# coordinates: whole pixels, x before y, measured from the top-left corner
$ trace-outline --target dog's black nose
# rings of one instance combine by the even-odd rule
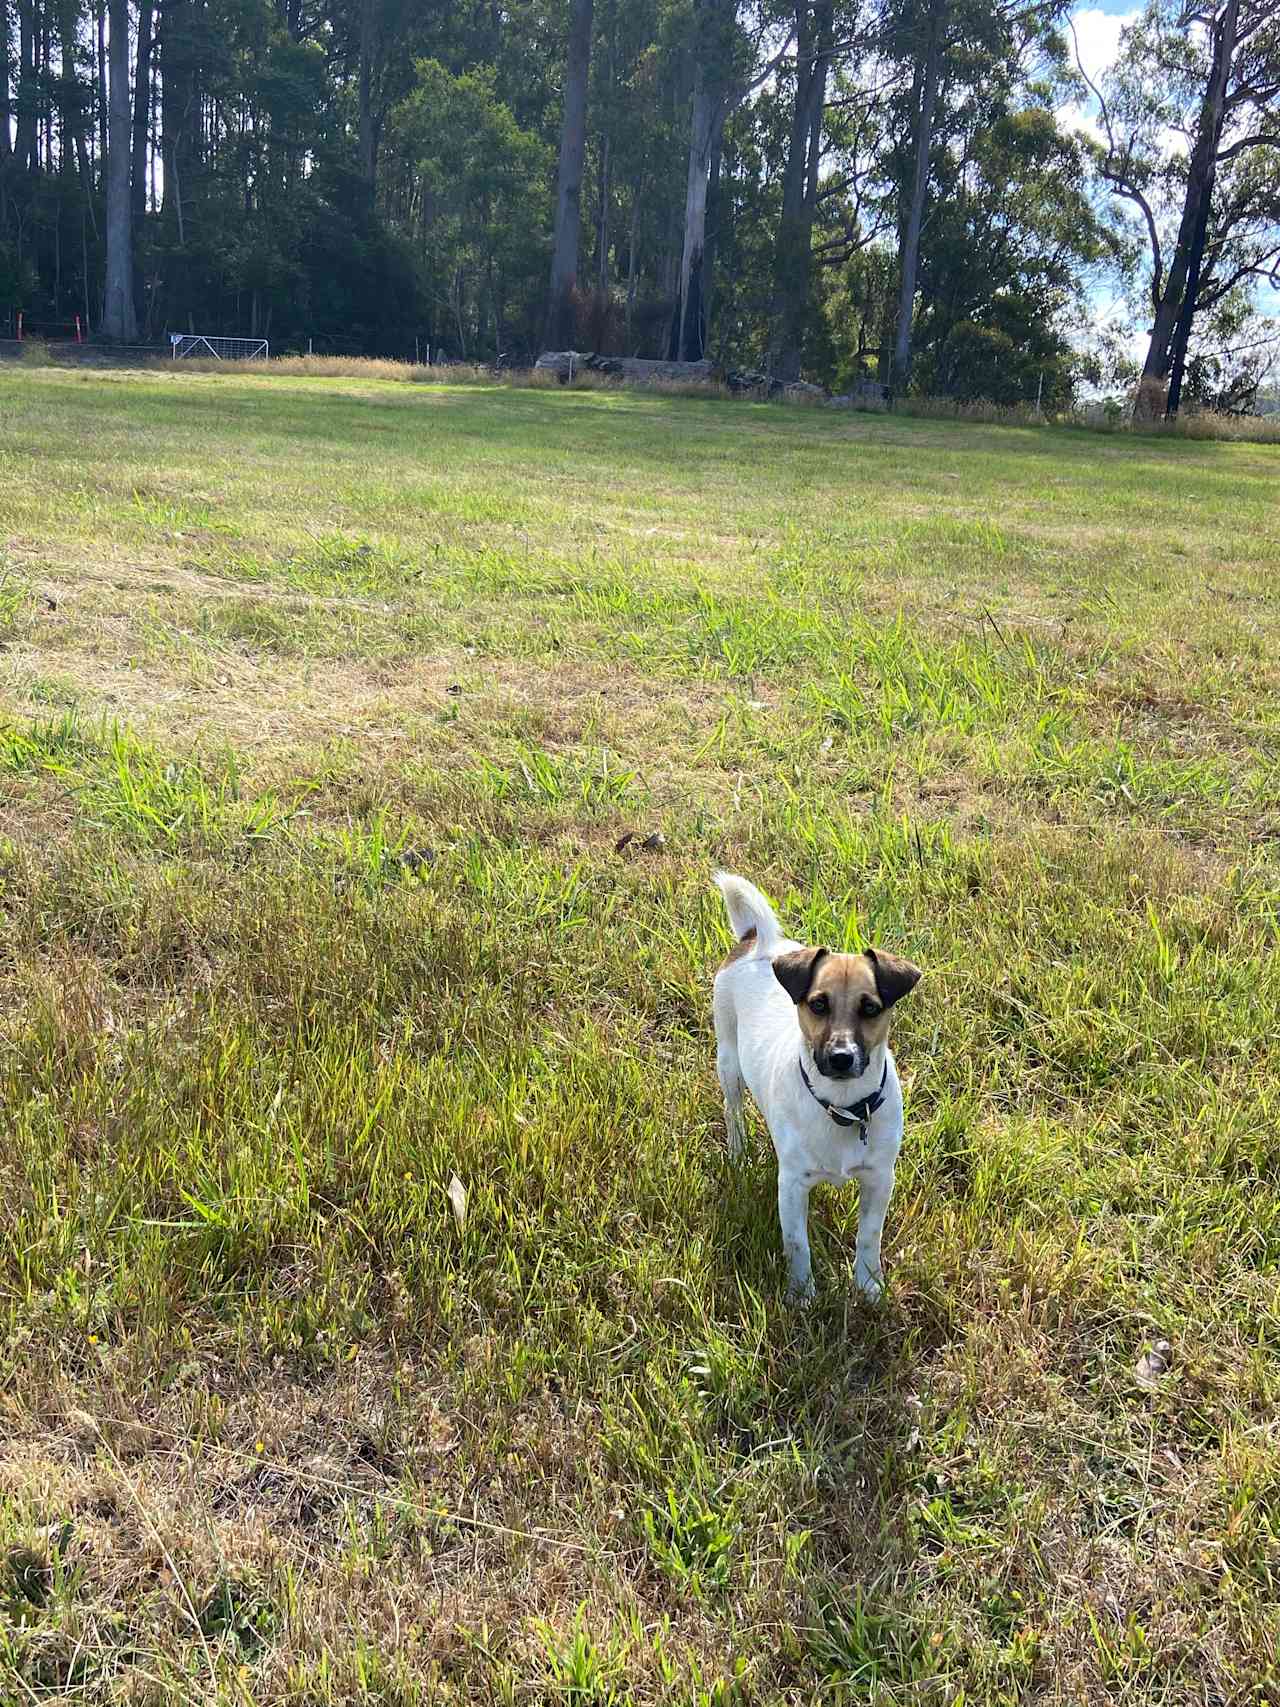
[[[853,1066],[855,1059],[853,1052],[841,1049],[833,1049],[828,1054],[828,1067],[831,1072],[837,1074],[847,1073]]]

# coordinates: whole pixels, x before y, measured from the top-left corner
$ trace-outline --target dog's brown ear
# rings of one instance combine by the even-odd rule
[[[822,959],[827,956],[828,950],[822,947],[812,948],[807,947],[790,951],[772,960],[774,975],[796,1005],[804,1000],[812,984],[817,967]]]
[[[913,989],[922,975],[921,970],[911,962],[894,955],[868,948],[865,954],[871,963],[879,998],[887,1010]]]

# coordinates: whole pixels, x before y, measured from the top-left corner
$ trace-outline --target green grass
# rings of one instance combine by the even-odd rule
[[[766,1704],[1280,1702],[1280,1085],[1272,1048],[1280,1023],[1280,451],[1264,446],[822,413],[611,392],[398,386],[378,379],[65,371],[0,373],[0,970],[5,994],[0,1076],[0,1702]],[[741,1167],[725,1158],[708,1009],[725,927],[707,877],[723,863],[763,883],[798,936],[899,948],[928,970],[898,1023],[908,1136],[886,1234],[887,1302],[867,1308],[851,1284],[855,1193],[815,1194],[816,1305],[785,1309],[767,1137]],[[1168,1372],[1140,1380],[1138,1358],[1165,1338]]]

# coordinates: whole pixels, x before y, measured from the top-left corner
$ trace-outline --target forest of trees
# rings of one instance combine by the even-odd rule
[[[1121,383],[1133,340],[1086,337],[1099,279],[1120,280],[1148,349],[1129,374],[1154,409],[1169,393],[1241,401],[1265,367],[1271,340],[1261,298],[1280,278],[1280,0],[1152,0],[1097,87],[1081,77],[1062,0],[374,0],[0,0],[0,314],[54,330],[79,317],[98,336],[154,342],[179,329],[270,337],[273,347],[404,355],[425,347],[456,360],[526,359],[549,346],[653,356],[701,356],[846,388],[865,381],[963,399],[1066,401],[1081,382]],[[1073,101],[1100,114],[1095,140],[1059,117]]]

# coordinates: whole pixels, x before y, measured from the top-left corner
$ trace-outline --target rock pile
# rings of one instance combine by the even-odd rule
[[[782,382],[762,370],[729,370],[718,376],[710,360],[694,362],[648,360],[568,351],[546,352],[539,356],[535,364],[538,369],[555,372],[564,384],[578,372],[590,372],[635,383],[672,382],[710,383],[719,377],[733,395],[760,398],[779,398],[794,402],[821,403],[833,408],[880,409],[888,407],[888,388],[875,382],[864,382],[849,393],[829,397],[823,387],[803,381]]]
[[[641,383],[692,381],[709,382],[713,376],[713,364],[708,360],[693,362],[646,360],[638,358],[607,356],[569,351],[541,353],[535,364],[536,369],[553,371],[566,383],[577,372],[591,372]]]

